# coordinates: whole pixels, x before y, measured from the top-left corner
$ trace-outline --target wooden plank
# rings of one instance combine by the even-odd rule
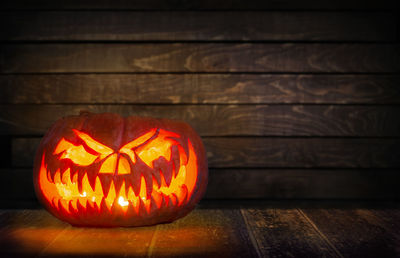
[[[140,116],[161,117],[186,121],[202,136],[374,136],[400,136],[400,121],[398,117],[400,106],[376,106],[358,105],[354,106],[324,105],[0,105],[0,135],[10,135],[42,134],[60,117],[79,114],[80,110],[85,110],[97,113],[108,112],[116,113],[126,116]]]
[[[265,168],[261,169],[211,169],[207,191],[206,198],[213,199],[257,199],[261,198],[266,199],[370,199],[395,199],[400,197],[400,190],[397,183],[400,178],[400,174],[398,170],[392,169],[272,169]]]
[[[300,213],[295,209],[260,208],[262,209],[242,209],[242,213],[246,221],[250,232],[251,230],[259,248],[262,257],[279,257],[283,255],[287,257],[340,257],[340,254],[327,243]]]
[[[205,199],[319,199],[363,199],[372,200],[395,199],[400,197],[400,191],[397,184],[400,178],[400,173],[394,169],[270,169],[266,168],[262,169],[215,169],[211,168],[209,172],[209,181]],[[11,207],[18,208],[25,207],[29,204],[33,207],[37,202],[33,188],[32,175],[32,169],[1,169],[0,174],[0,195],[0,208]]]
[[[399,239],[396,231],[397,237],[392,233],[392,229],[388,230],[380,225],[378,221],[373,221],[373,217],[366,218],[365,216],[369,211],[362,209],[340,209],[336,208],[330,209],[326,209],[304,208],[303,211],[306,217],[320,230],[345,257],[397,257],[400,255],[399,246]]]
[[[55,257],[61,256],[62,257],[68,256],[77,257],[145,257],[146,255],[155,231],[155,227],[118,228],[92,228],[70,227],[65,230],[49,245],[41,253],[42,256]]]
[[[381,139],[374,138],[370,139],[322,138],[264,138],[258,137],[240,138],[242,137],[232,138],[226,137],[224,138],[208,138],[204,139],[205,145],[207,150],[209,163],[210,167],[262,167],[319,168],[356,168],[360,167],[364,168],[373,167],[398,167],[400,164],[398,157],[400,150],[398,147],[400,140],[391,138]]]
[[[149,257],[169,256],[178,257],[197,257],[201,256],[238,257],[256,257],[257,253],[252,244],[242,217],[239,210],[235,209],[196,209],[187,216],[170,224],[165,224],[157,226],[157,230],[148,254]]]
[[[84,40],[115,41],[121,40],[126,41],[245,41],[369,41],[396,41],[396,17],[394,13],[386,12],[351,13],[347,12],[258,12],[126,12],[112,12],[108,11],[88,12],[0,12],[0,27],[1,31],[0,40],[58,41],[80,41]]]
[[[397,44],[325,44],[310,43],[288,44],[265,43],[253,44],[185,43],[145,44],[141,43],[133,44],[85,44],[0,44],[0,73],[53,73],[128,72],[278,72],[347,73],[393,73],[400,72],[400,50]]]
[[[358,213],[371,224],[376,224],[385,229],[392,239],[394,239],[398,244],[400,241],[400,211],[398,203],[396,203],[397,205],[386,206],[372,209],[362,210]]]
[[[37,257],[46,247],[59,236],[61,232],[70,226],[60,221],[43,210],[17,210],[12,211],[8,210],[0,214],[0,257]]]
[[[206,104],[270,104],[274,103],[337,104],[400,104],[400,76],[394,75],[325,75],[237,74],[67,74],[28,75],[0,75],[0,83],[1,87],[0,104],[57,104],[61,103],[122,104],[147,104],[151,103],[164,104],[194,104],[199,103]]]
[[[12,1],[6,1],[1,5],[1,9],[36,10],[38,9],[45,10],[105,10],[109,9],[116,10],[393,10],[396,6],[395,1],[385,0],[379,1],[367,0],[363,1],[361,5],[359,1],[338,0],[334,1],[305,0],[300,2],[295,0],[285,0],[269,1],[249,0],[245,1],[241,0],[198,0],[190,1],[180,0],[174,1],[152,0],[137,0],[133,1],[127,0],[116,0],[112,1],[106,0],[98,0],[94,2],[90,0],[75,0],[63,1],[56,3],[50,0],[38,0],[34,2],[27,0],[16,0]]]
[[[25,167],[29,167],[27,168],[33,167],[34,158],[36,154],[36,151],[40,143],[41,138],[16,138],[12,139],[12,145],[11,152],[12,160],[11,162],[14,167],[18,167],[22,168]]]
[[[266,167],[275,168],[396,168],[400,166],[400,160],[397,158],[400,154],[400,139],[396,138],[286,138],[249,137],[204,137],[203,140],[207,153],[209,167],[216,168],[262,168]],[[34,151],[39,144],[40,138],[14,138],[12,144],[12,154],[14,166],[23,167],[30,167],[33,163],[33,159],[35,155]]]
[[[69,226],[53,217],[44,210],[30,210],[28,211],[9,211],[0,215],[1,228],[0,229],[0,255],[15,255],[15,257],[28,256],[49,256],[53,257],[58,256],[76,256],[83,257],[88,255],[101,257],[105,256],[110,257],[130,256],[129,257],[145,256],[151,240],[154,233],[155,227],[125,228],[101,229],[103,228],[79,228]]]
[[[105,257],[170,255],[182,257],[191,256],[254,257],[258,254],[252,244],[239,210],[220,205],[218,209],[209,208],[197,209],[184,218],[173,223],[157,226],[156,235],[153,234],[155,227],[101,229],[97,228],[76,228],[68,226],[53,217],[43,210],[0,211],[0,255],[5,257],[42,256],[82,257],[91,256]],[[395,257],[399,256],[398,239],[394,238],[398,231],[383,228],[378,220],[373,219],[375,209],[321,208],[310,208],[298,210],[291,208],[276,208],[270,207],[259,209],[251,208],[242,210],[245,220],[258,247],[261,255],[286,256],[301,254],[307,257],[335,256],[354,257]],[[396,212],[390,219],[397,223],[398,216]],[[371,216],[367,217],[368,212]]]

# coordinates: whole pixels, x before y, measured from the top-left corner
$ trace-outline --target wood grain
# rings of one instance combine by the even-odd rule
[[[384,225],[398,225],[398,205],[391,205],[384,208],[362,208],[359,202],[352,203],[356,208],[348,207],[348,203],[343,203],[335,208],[313,202],[306,208],[298,209],[288,202],[271,203],[258,201],[255,206],[239,209],[228,205],[224,202],[219,202],[218,208],[202,205],[186,217],[175,222],[151,227],[101,229],[103,228],[82,228],[72,227],[56,219],[44,210],[0,210],[0,255],[6,257],[35,257],[39,256],[60,257],[119,257],[123,256],[136,257],[172,256],[187,257],[211,256],[220,257],[289,257],[293,256],[312,257],[395,257],[399,256],[398,243],[398,231]],[[376,216],[383,213],[385,222]]]
[[[260,1],[256,0],[150,1],[105,0],[93,1],[39,1],[14,0],[0,4],[0,130],[0,180],[0,203],[12,208],[35,201],[32,185],[31,168],[40,137],[58,117],[76,114],[81,110],[181,119],[192,125],[204,139],[211,170],[207,198],[233,199],[250,198],[289,198],[397,199],[400,195],[397,189],[400,148],[400,75],[399,21],[397,6],[391,1],[344,1],[288,0]],[[89,249],[96,253],[96,242],[112,236],[93,231],[82,237],[85,231],[69,231],[50,247],[48,256],[69,255],[66,243],[71,242],[73,253],[85,256],[91,256],[81,251],[87,238],[94,235],[93,242],[88,241]],[[301,244],[303,236],[295,234],[293,240],[279,240],[282,235],[271,236],[272,249],[262,242],[263,254],[281,255],[273,249],[282,243],[287,254],[294,254],[298,245],[314,254],[332,254],[326,249],[318,249],[319,240],[313,237]],[[154,245],[148,253],[149,242],[138,240],[137,252],[116,249],[117,244],[110,241],[110,249],[119,255],[157,254],[177,236],[173,230],[171,238],[149,237],[161,243],[161,249]],[[368,241],[358,243],[361,255],[376,254],[375,249],[389,255],[397,255],[393,243],[400,238],[392,233],[384,239],[389,245],[380,249]],[[378,237],[394,223],[371,213],[363,213],[361,227],[371,224],[379,228],[370,235]],[[228,230],[226,237],[234,241],[248,241],[247,234]],[[357,256],[346,244],[338,243],[344,255]],[[349,243],[369,232],[356,230]],[[244,258],[255,253],[245,253],[245,247],[239,245],[237,250]],[[221,240],[208,232],[198,238]],[[222,242],[222,254],[233,254],[231,250]],[[308,226],[289,222],[289,226],[305,228],[311,234]],[[177,248],[170,251],[171,255],[188,254]],[[114,255],[100,247],[99,255]],[[292,213],[282,213],[282,217],[294,218]],[[217,247],[213,246],[210,254],[217,255]],[[258,236],[267,239],[260,227]],[[325,239],[332,250],[334,245]],[[310,225],[319,230],[310,219]]]
[[[256,257],[257,253],[251,241],[239,210],[233,209],[196,209],[187,216],[170,224],[165,224],[157,226],[157,230],[148,254],[149,257],[171,256],[176,257],[208,257],[212,256],[229,257]]]
[[[400,121],[398,117],[400,106],[361,106],[313,105],[0,105],[0,134],[9,135],[44,134],[49,127],[58,119],[64,116],[80,114],[81,109],[97,113],[108,112],[116,113],[126,116],[142,116],[159,117],[182,120],[188,122],[202,136],[358,136],[400,136]]]
[[[0,216],[1,225],[0,232],[0,244],[1,248],[0,255],[7,257],[45,256],[52,257],[66,257],[64,256],[79,257],[93,256],[100,257],[117,257],[126,256],[133,257],[146,256],[150,242],[154,233],[155,227],[127,228],[102,229],[100,228],[84,228],[72,227],[65,223],[61,222],[44,210],[33,210],[23,211],[8,211]]]
[[[11,211],[9,210],[0,214],[0,257],[36,257],[41,254],[42,251],[65,229],[69,227],[68,225],[58,220],[45,211],[43,210],[17,210]]]
[[[353,73],[393,73],[400,72],[400,50],[396,44],[313,44],[309,43],[287,44],[239,44],[235,43],[227,44],[209,43],[205,44],[193,43],[137,44],[86,44],[0,44],[0,73],[54,73],[127,72],[272,72]]]
[[[209,167],[216,168],[262,168],[266,167],[281,168],[396,168],[400,166],[400,161],[398,157],[400,154],[400,150],[399,146],[400,142],[399,138],[386,138],[382,139],[376,138],[365,139],[361,138],[281,138],[275,137],[271,138],[263,137],[204,137],[203,140],[207,152]],[[21,167],[31,167],[40,138],[14,138],[12,144],[12,162],[14,166]]]
[[[242,209],[242,213],[248,224],[249,230],[253,232],[255,238],[259,248],[262,257],[279,257],[283,254],[287,257],[340,257],[318,233],[300,213],[295,209],[282,209],[266,208],[264,209]]]
[[[378,225],[386,230],[388,235],[398,243],[399,243],[400,239],[400,211],[398,207],[385,207],[383,208],[366,210],[362,210],[359,213],[362,217],[366,219],[369,223]]]
[[[350,13],[346,12],[332,12],[328,13],[308,12],[154,12],[121,12],[99,11],[97,12],[6,12],[0,13],[0,27],[1,31],[0,40],[8,40],[17,41],[21,40],[38,41],[71,41],[94,40],[105,41],[244,41],[341,41],[396,41],[396,16],[389,12]]]
[[[204,140],[208,155],[209,163],[210,167],[274,167],[311,168],[315,167],[320,168],[340,167],[341,168],[398,167],[400,164],[398,157],[400,150],[398,146],[400,142],[398,139],[357,139],[335,138],[263,138],[257,137],[251,138],[227,138],[209,138]]]
[[[80,257],[146,257],[150,244],[156,228],[152,227],[120,228],[96,228],[70,227],[65,230],[51,243],[43,251],[41,255],[51,257],[61,257],[65,256]]]
[[[385,0],[380,1],[366,0],[361,4],[357,1],[340,0],[332,1],[305,0],[300,2],[295,0],[261,1],[257,0],[196,0],[192,1],[180,0],[169,1],[157,0],[137,0],[133,1],[127,0],[98,0],[94,2],[90,0],[73,0],[57,2],[49,0],[38,0],[34,2],[27,0],[16,0],[12,1],[6,1],[1,5],[1,9],[35,10],[39,9],[44,10],[105,10],[109,9],[116,10],[393,10],[396,6],[395,1]]]
[[[236,74],[67,74],[27,75],[0,75],[0,83],[1,87],[0,104],[66,104],[70,103],[113,104],[147,104],[151,103],[164,104],[270,104],[278,103],[331,104],[400,104],[400,76],[394,75],[306,75]]]
[[[400,255],[398,247],[399,239],[399,235],[390,233],[393,229],[388,230],[380,225],[379,221],[374,219],[370,212],[362,209],[317,209],[309,208],[303,210],[306,215],[319,229],[328,238],[337,249],[347,257],[375,257],[379,256],[386,257],[396,257]]]

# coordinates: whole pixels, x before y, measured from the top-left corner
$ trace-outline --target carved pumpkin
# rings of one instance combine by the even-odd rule
[[[172,221],[189,213],[204,194],[208,178],[207,162],[203,145],[199,137],[187,123],[171,120],[139,117],[122,117],[112,113],[96,114],[84,112],[77,116],[71,116],[60,119],[51,127],[42,140],[36,155],[34,170],[34,182],[37,195],[48,211],[60,219],[79,226],[140,226]]]

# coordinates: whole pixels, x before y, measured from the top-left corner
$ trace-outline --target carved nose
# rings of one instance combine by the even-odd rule
[[[118,175],[129,174],[131,173],[130,165],[128,159],[118,153],[114,153],[106,158],[100,168],[99,173],[116,174]]]

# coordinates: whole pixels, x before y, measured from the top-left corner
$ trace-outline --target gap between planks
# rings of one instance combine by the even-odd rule
[[[262,257],[261,251],[260,250],[260,246],[257,240],[254,235],[253,231],[252,231],[247,219],[247,217],[245,216],[243,208],[241,208],[240,211],[242,217],[244,222],[250,239],[253,246],[257,253],[258,257]]]
[[[330,246],[333,251],[338,255],[338,257],[344,258],[344,257],[339,251],[325,235],[321,232],[313,221],[299,208],[295,208],[314,229],[318,234],[326,243],[326,244]]]
[[[160,224],[159,224],[155,226],[155,229],[150,242],[147,253],[146,257],[152,257],[153,252],[157,238],[158,232],[159,232],[159,228]]]
[[[246,209],[240,209],[246,227],[250,238],[253,245],[256,250],[259,257],[263,257],[271,255],[274,256],[273,249],[279,249],[279,253],[284,250],[280,250],[282,248],[285,246],[282,241],[278,240],[279,243],[273,243],[270,247],[274,246],[271,253],[263,253],[263,243],[257,237],[257,226],[259,230],[263,230],[263,227],[252,225],[250,221],[249,221],[252,217],[248,215]],[[325,235],[321,232],[313,222],[298,208],[291,209],[302,222],[309,226],[310,230],[312,230],[317,238],[328,248],[330,255],[328,256],[339,257],[344,257]],[[296,253],[300,250],[298,245],[302,242],[293,242],[295,249],[291,248],[292,255]],[[268,210],[266,213],[275,211],[277,209],[269,207],[271,208],[259,208],[256,210]],[[280,232],[269,232],[265,234],[269,235],[268,234],[272,233],[273,234],[277,233],[279,236]],[[302,235],[301,238],[304,239],[305,235]],[[303,230],[301,229],[291,229],[294,230]],[[319,249],[318,252],[323,250],[324,249]],[[264,230],[268,231],[268,227]],[[286,237],[285,240],[289,240]],[[281,215],[285,217],[282,213]],[[266,239],[261,240],[265,241]],[[267,218],[263,218],[264,220]],[[272,242],[274,242],[272,238]],[[322,255],[322,253],[319,254]]]

